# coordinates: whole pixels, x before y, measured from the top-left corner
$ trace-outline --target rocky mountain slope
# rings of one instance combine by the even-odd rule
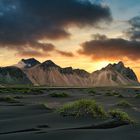
[[[10,67],[10,70],[6,68],[0,68],[3,69],[3,73],[1,69],[0,73],[0,77],[1,81],[6,81],[4,82],[10,84],[14,84],[19,82],[19,84],[27,84],[31,83],[34,85],[55,86],[78,86],[82,87],[91,86],[112,86],[133,85],[139,85],[139,83],[136,75],[133,71],[133,70],[124,66],[123,62],[119,62],[118,64],[110,64],[106,67],[92,73],[89,73],[84,70],[78,69],[74,69],[71,67],[62,68],[50,60],[46,61],[42,63],[33,58],[29,59],[23,59],[16,65],[15,66],[17,67]],[[3,74],[5,71],[5,75]]]
[[[36,85],[40,85],[55,86],[87,86],[91,83],[89,83],[89,78],[90,74],[87,72],[83,70],[74,69],[70,68],[72,67],[62,68],[50,60],[44,62],[39,65],[36,65],[36,66],[29,69],[24,70],[24,71],[32,82]]]
[[[1,67],[0,70],[0,84],[6,85],[4,84],[17,85],[31,85],[32,83],[24,72],[19,68],[12,66],[8,67]]]
[[[90,77],[91,79],[91,83],[95,86],[111,86],[132,85],[139,85],[139,83],[136,75],[133,71],[132,69],[128,68],[126,68],[122,62],[117,63],[119,64],[110,64],[106,67],[98,71],[93,72]]]

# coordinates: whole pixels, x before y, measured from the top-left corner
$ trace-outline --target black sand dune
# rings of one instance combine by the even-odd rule
[[[36,95],[32,93],[31,94],[17,93],[0,93],[0,97],[11,96],[18,99],[19,103],[11,103],[4,101],[0,101],[0,140],[9,140],[13,139],[18,140],[45,140],[43,139],[54,140],[59,139],[63,140],[67,139],[68,140],[92,140],[90,139],[99,140],[103,139],[108,140],[140,140],[140,107],[139,101],[140,103],[140,98],[135,97],[140,91],[140,89],[122,88],[96,88],[93,93],[89,93],[89,89],[52,89],[54,88],[48,90],[44,88],[42,93]],[[105,110],[112,108],[119,108],[115,105],[121,100],[126,100],[130,102],[133,106],[128,108],[120,107],[123,110],[128,113],[131,117],[137,121],[137,123],[133,125],[125,124],[121,122],[114,120],[94,119],[90,117],[84,117],[76,118],[71,116],[67,117],[60,116],[55,110],[55,108],[58,108],[65,103],[70,102],[81,98],[93,99],[100,103],[104,106]],[[68,94],[68,97],[51,97],[50,94],[55,92],[64,92]],[[113,95],[109,95],[110,92],[122,94],[124,96]],[[49,109],[46,107],[48,106],[54,109]],[[46,106],[43,104],[48,104]]]

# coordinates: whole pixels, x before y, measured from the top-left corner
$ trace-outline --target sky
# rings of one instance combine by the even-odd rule
[[[140,10],[140,0],[0,0],[0,66],[7,66],[15,64],[22,59],[33,58],[33,57],[42,62],[50,59],[62,67],[72,66],[74,68],[79,68],[84,69],[90,72],[101,69],[110,63],[116,63],[122,60],[126,66],[132,68],[136,73],[140,81]]]

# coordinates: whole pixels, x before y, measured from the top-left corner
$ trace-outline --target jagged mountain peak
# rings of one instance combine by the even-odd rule
[[[102,69],[109,69],[113,68],[120,69],[125,68],[125,66],[123,62],[121,60],[120,62],[112,64],[108,64],[105,68]]]
[[[124,63],[121,61],[120,61],[115,65],[124,66]]]
[[[55,66],[55,63],[51,60],[47,60],[42,63],[49,64],[54,64]]]
[[[130,79],[131,80],[138,81],[137,77],[133,70],[128,67],[125,67],[124,63],[120,61],[118,64],[114,64],[113,67],[114,69],[124,76]]]
[[[112,64],[108,64],[106,67],[102,68],[102,70],[106,69],[110,69],[114,66]]]
[[[28,59],[24,59],[20,60],[23,61],[25,63],[33,65],[40,64],[40,62],[34,58],[30,58]]]
[[[21,61],[26,62],[40,62],[34,58],[29,58],[27,59],[21,59]]]
[[[113,64],[113,68],[114,67],[119,70],[124,69],[122,68],[126,68],[123,62],[121,61],[116,64]]]
[[[82,69],[74,69],[74,72],[79,75],[82,76],[83,76],[87,77],[91,74],[86,71]]]
[[[112,64],[108,64],[105,68],[103,68],[99,71],[97,72],[101,72],[100,73],[105,70],[114,72],[115,71],[116,71],[120,74],[126,78],[131,80],[139,82],[138,81],[138,79],[136,75],[133,70],[128,67],[127,68],[121,60],[120,62]]]
[[[45,68],[50,67],[59,67],[59,66],[55,64],[52,60],[48,60],[44,61],[41,65],[43,67],[47,67]]]
[[[36,65],[40,64],[40,62],[34,58],[30,58],[28,59],[21,59],[21,61],[17,62],[19,63],[15,65],[16,67],[23,68],[30,68]]]

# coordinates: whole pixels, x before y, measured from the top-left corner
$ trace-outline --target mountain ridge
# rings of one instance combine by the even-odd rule
[[[63,68],[54,63],[52,60],[47,60],[42,63],[41,63],[37,60],[33,58],[28,58],[30,59],[23,59],[16,65],[13,67],[17,67],[17,71],[22,71],[23,76],[24,75],[23,79],[27,78],[30,82],[26,82],[29,83],[31,82],[34,85],[41,86],[77,86],[81,87],[92,86],[112,86],[139,85],[139,83],[136,75],[132,69],[128,67],[125,67],[124,63],[121,61],[116,64],[117,63],[111,64],[109,64],[105,67],[100,70],[95,71],[91,73],[87,72],[86,70],[80,69],[74,69],[71,67],[67,67]],[[0,75],[2,75],[1,72],[0,70]],[[13,76],[12,74],[12,78],[14,78]]]

